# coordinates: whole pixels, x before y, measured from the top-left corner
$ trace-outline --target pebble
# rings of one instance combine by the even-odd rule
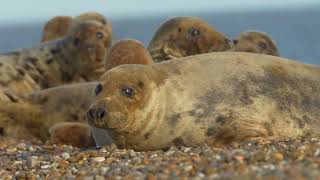
[[[70,157],[69,153],[65,152],[64,153],[63,152],[61,156],[63,157],[61,158],[68,159]]]
[[[267,142],[253,141],[225,147],[213,148],[208,146],[194,147],[172,147],[166,151],[157,151],[137,152],[133,150],[117,149],[114,145],[104,147],[100,149],[91,149],[85,150],[67,146],[32,145],[35,150],[29,151],[30,143],[16,141],[12,142],[0,141],[1,146],[0,151],[0,177],[12,177],[8,179],[86,179],[90,180],[99,179],[145,179],[149,180],[164,179],[270,179],[270,177],[277,179],[296,179],[308,175],[308,179],[317,179],[320,175],[319,169],[320,159],[320,140],[313,139],[313,141],[307,140],[273,141]],[[26,150],[23,150],[24,144],[26,144]]]
[[[44,165],[40,167],[42,168],[40,169],[48,169],[52,166],[48,165]]]
[[[105,161],[105,157],[95,157],[91,159],[96,162],[101,163]]]

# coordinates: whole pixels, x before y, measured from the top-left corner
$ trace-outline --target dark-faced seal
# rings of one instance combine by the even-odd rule
[[[233,40],[234,46],[234,48],[233,46],[234,51],[242,52],[246,52],[262,54],[277,56],[279,56],[279,54],[276,42],[266,33],[262,32],[252,31],[248,31],[246,32],[241,33]]]
[[[211,52],[225,51],[231,48],[231,44],[229,39],[222,33],[217,31],[214,27],[210,26],[208,23],[201,19],[196,17],[176,17],[168,20],[159,27],[149,44],[148,49],[155,62],[159,62],[175,58],[179,58],[193,55]]]
[[[151,150],[164,149],[174,145],[192,146],[204,144],[215,146],[256,138],[272,137],[277,138],[297,138],[303,136],[320,137],[320,68],[318,67],[278,57],[251,53],[231,52],[215,52],[201,55],[197,55],[146,66],[138,65],[125,65],[116,67],[106,72],[101,78],[94,91],[95,97],[90,108],[87,113],[88,122],[98,128],[106,129],[119,148],[131,148],[137,150]]]

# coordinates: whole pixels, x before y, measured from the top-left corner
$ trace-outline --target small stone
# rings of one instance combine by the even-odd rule
[[[316,149],[315,154],[314,152],[314,156],[318,157],[319,155],[320,157],[320,149]]]
[[[17,146],[18,151],[19,150],[23,150],[24,152],[27,148],[27,145],[24,143],[19,143]]]
[[[59,167],[63,169],[65,169],[69,166],[69,162],[65,160],[61,160],[60,162],[59,160]]]
[[[15,147],[10,147],[9,149],[8,147],[6,151],[9,153],[16,152],[17,150],[17,148]]]
[[[105,157],[95,157],[91,159],[96,162],[101,163],[105,161]]]
[[[274,152],[273,157],[276,159],[274,160],[281,161],[285,158],[284,157],[282,153],[275,153]]]
[[[103,176],[97,175],[93,178],[96,180],[104,180],[105,178]]]
[[[191,165],[186,166],[184,167],[184,171],[188,171],[187,172],[192,170],[193,168],[193,166]]]
[[[174,154],[176,152],[174,151],[169,151],[165,152],[166,157],[167,156],[170,156]]]
[[[245,157],[243,156],[237,155],[232,157],[234,158],[234,159],[241,163],[244,161]]]
[[[28,149],[28,151],[33,152],[31,151],[35,151],[34,150],[33,146],[29,146]]]
[[[183,152],[187,153],[188,152],[192,149],[189,147],[185,147],[183,150]]]
[[[40,169],[48,169],[52,166],[48,165],[44,165],[40,167],[42,168]]]
[[[26,164],[29,169],[31,169],[35,167],[37,163],[37,162],[34,158],[29,156],[29,157],[26,158]]]
[[[63,157],[61,158],[68,159],[70,157],[69,153],[65,152],[64,153],[63,152],[61,156]]]
[[[79,171],[74,167],[73,166],[71,170],[72,174],[75,174]]]
[[[105,175],[108,171],[110,168],[108,167],[101,167],[100,169],[100,173],[101,175]]]

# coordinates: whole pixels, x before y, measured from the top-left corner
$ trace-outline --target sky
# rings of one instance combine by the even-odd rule
[[[170,14],[170,12],[187,12],[198,11],[217,12],[240,11],[245,9],[254,10],[262,10],[287,8],[291,8],[293,9],[298,6],[302,6],[311,7],[320,5],[320,0],[270,0],[266,1],[254,0],[193,0],[162,0],[158,1],[150,0],[1,0],[2,2],[0,9],[0,24],[10,24],[39,21],[44,21],[55,15],[76,15],[86,11],[96,11],[104,14],[111,18],[123,18],[141,16],[150,16],[162,14]]]

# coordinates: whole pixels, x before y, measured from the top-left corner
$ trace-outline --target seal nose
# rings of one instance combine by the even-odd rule
[[[87,117],[90,119],[102,119],[106,114],[107,113],[105,109],[101,108],[93,108],[89,109],[87,113]]]

